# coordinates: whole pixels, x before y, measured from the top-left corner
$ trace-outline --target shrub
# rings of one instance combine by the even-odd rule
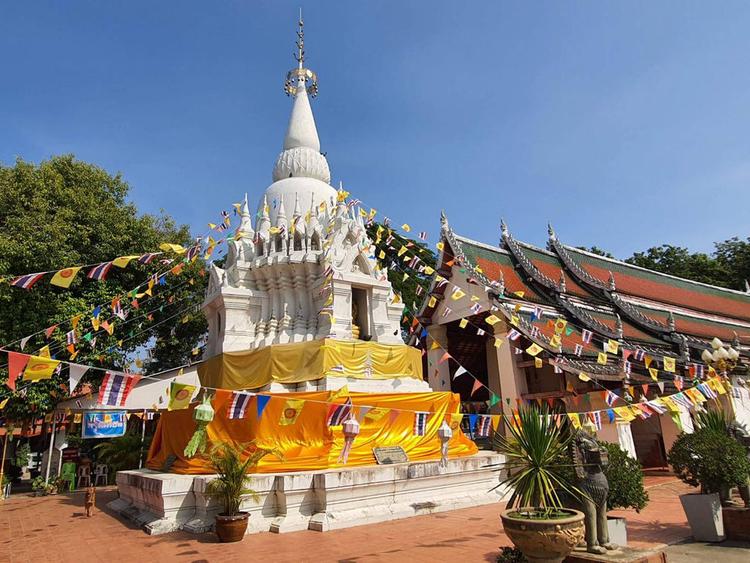
[[[528,563],[527,559],[519,549],[514,547],[503,547],[500,554],[497,556],[496,563]]]
[[[608,467],[604,469],[609,485],[609,493],[607,501],[607,509],[612,510],[618,508],[632,508],[639,512],[648,504],[649,497],[643,485],[643,474],[640,462],[632,458],[617,444],[604,442],[599,443],[607,449],[609,461]]]
[[[750,464],[743,446],[723,432],[703,427],[690,434],[683,433],[677,438],[668,455],[668,461],[679,478],[689,485],[700,488],[702,493],[719,493],[723,487],[746,481],[750,475]]]

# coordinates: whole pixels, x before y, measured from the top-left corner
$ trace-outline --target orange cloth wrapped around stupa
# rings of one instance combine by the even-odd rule
[[[376,463],[372,449],[376,447],[402,446],[410,461],[439,460],[441,443],[436,432],[445,418],[454,430],[449,445],[449,458],[477,454],[477,446],[460,430],[459,395],[447,392],[403,393],[353,393],[349,395],[355,408],[355,414],[361,414],[357,407],[365,406],[379,409],[370,416],[360,417],[361,429],[354,442],[346,464],[337,463],[344,444],[342,427],[327,427],[327,415],[334,392],[281,393],[272,395],[259,419],[256,404],[257,398],[253,398],[243,419],[228,419],[228,410],[232,394],[227,391],[219,391],[212,402],[216,415],[207,428],[209,445],[227,441],[242,444],[254,441],[257,446],[281,451],[285,459],[270,455],[261,460],[254,472],[267,473],[320,470],[343,467],[372,465]],[[149,451],[147,468],[162,471],[170,456],[176,456],[168,471],[181,474],[213,474],[206,458],[200,455],[187,459],[182,452],[195,430],[191,409],[163,412]],[[280,419],[289,399],[305,399],[304,404],[294,424],[280,425]],[[430,412],[424,436],[414,436],[415,411]],[[337,398],[335,402],[342,403],[345,398]]]

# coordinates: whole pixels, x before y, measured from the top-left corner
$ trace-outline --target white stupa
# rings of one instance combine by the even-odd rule
[[[210,326],[206,358],[225,352],[254,350],[265,346],[327,338],[364,340],[387,344],[403,344],[399,323],[404,306],[393,292],[385,271],[379,270],[373,253],[374,247],[367,236],[364,222],[358,208],[346,202],[346,193],[331,186],[328,162],[322,153],[310,102],[317,92],[317,76],[304,66],[303,28],[301,24],[298,36],[298,66],[287,74],[285,90],[294,100],[282,151],[273,167],[273,182],[261,196],[254,227],[246,196],[241,208],[241,222],[235,240],[231,242],[225,267],[211,266],[208,292],[203,307]]]

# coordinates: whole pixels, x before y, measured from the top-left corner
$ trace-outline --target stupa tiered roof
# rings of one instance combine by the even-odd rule
[[[700,361],[701,351],[711,349],[710,341],[715,337],[731,343],[746,357],[750,351],[750,294],[672,276],[599,255],[564,244],[550,225],[547,248],[542,248],[517,240],[503,221],[501,243],[497,248],[454,233],[444,215],[441,235],[444,246],[438,258],[437,274],[450,280],[458,266],[465,273],[469,284],[475,283],[486,288],[494,310],[479,314],[485,317],[492,312],[500,314],[526,338],[542,346],[563,370],[575,373],[583,371],[601,380],[612,380],[648,378],[648,374],[634,366],[633,372],[627,375],[620,357],[610,357],[606,366],[595,361],[603,343],[611,339],[630,350],[640,350],[655,357],[672,357],[683,366]],[[433,283],[420,315],[420,322],[428,326],[434,319],[434,315],[450,284]],[[566,319],[568,329],[561,337],[560,346],[554,346],[554,320]],[[594,335],[589,343],[582,336],[584,329]],[[437,297],[432,308],[429,296]]]

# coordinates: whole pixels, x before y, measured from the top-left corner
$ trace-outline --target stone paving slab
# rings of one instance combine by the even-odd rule
[[[280,536],[269,533],[250,535],[238,544],[219,544],[212,533],[198,535],[181,532],[152,536],[103,510],[107,502],[116,498],[116,491],[100,489],[97,495],[98,510],[92,518],[85,518],[82,493],[35,498],[19,494],[0,504],[0,563],[84,562],[173,561],[194,563],[247,561],[290,562],[372,562],[381,561],[414,563],[444,561],[494,561],[500,546],[512,545],[503,533],[499,517],[502,505],[489,505],[322,533],[305,530]],[[627,518],[632,547],[652,549],[683,540],[691,535],[677,496],[689,489],[672,478],[651,484],[647,478],[651,500],[649,506],[639,514],[632,511],[616,511]]]

